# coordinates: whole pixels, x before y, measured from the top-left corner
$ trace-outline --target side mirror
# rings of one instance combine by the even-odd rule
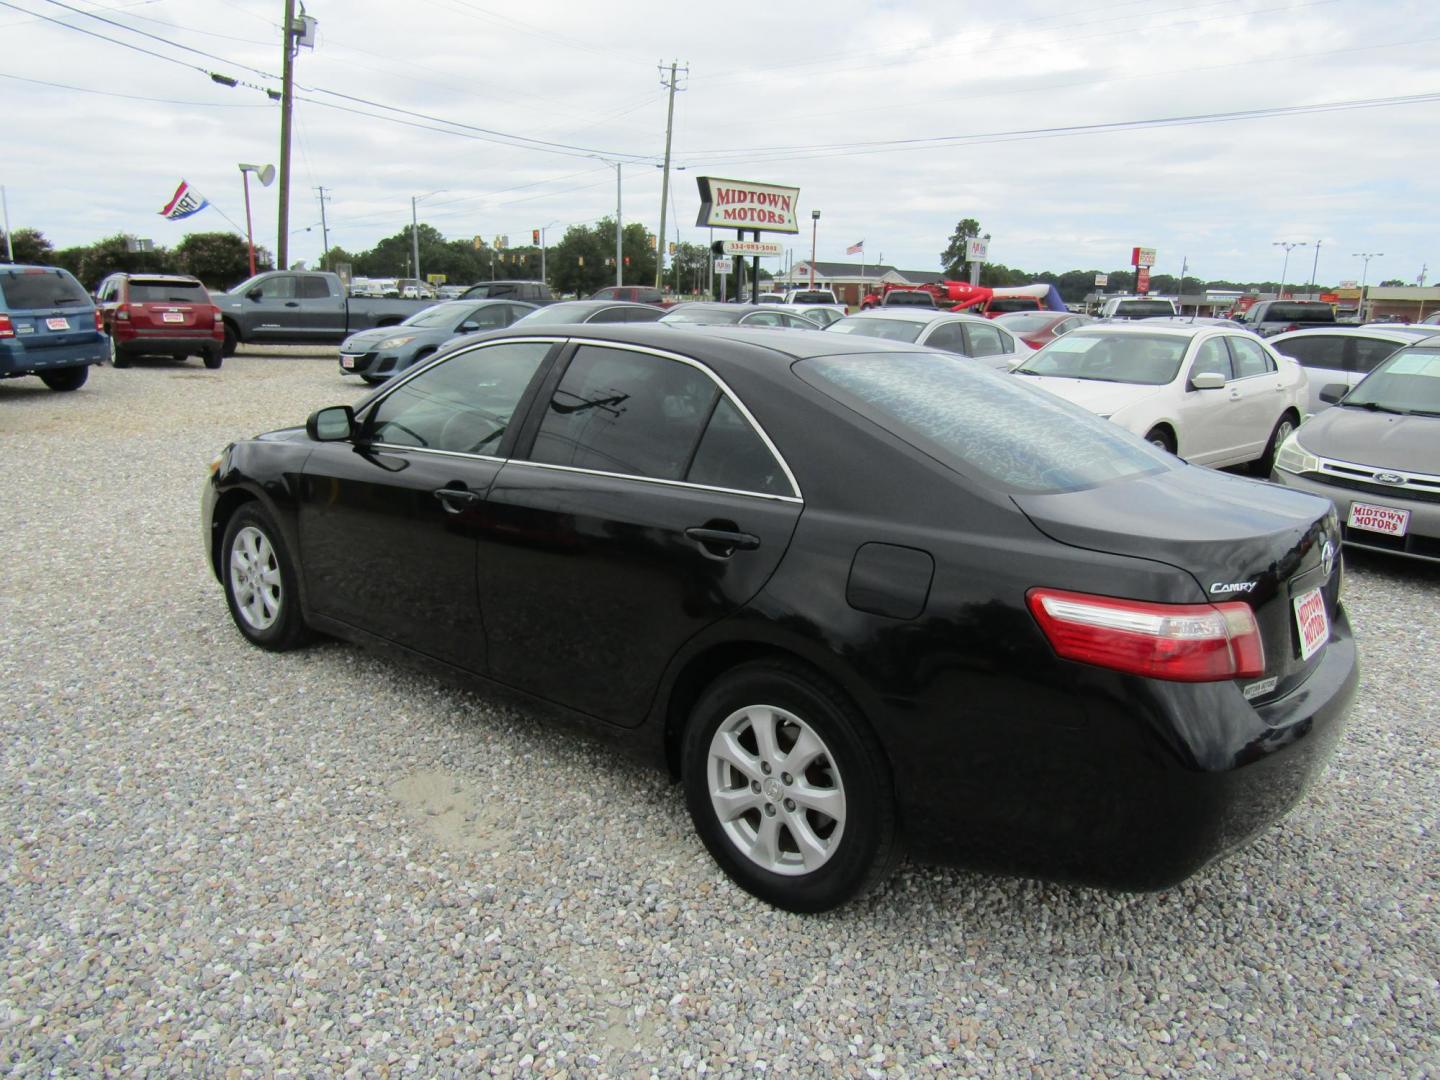
[[[262,290],[259,286],[253,288],[246,293],[247,298],[253,301],[259,301],[262,296]]]
[[[1226,384],[1226,380],[1222,374],[1214,372],[1199,372],[1192,376],[1190,383],[1191,387],[1196,390],[1222,389]]]
[[[1337,403],[1348,393],[1349,387],[1341,383],[1331,383],[1323,386],[1319,395],[1321,401],[1331,404]]]
[[[353,408],[343,405],[320,408],[312,413],[306,421],[306,433],[314,441],[346,441],[352,438],[355,424]]]

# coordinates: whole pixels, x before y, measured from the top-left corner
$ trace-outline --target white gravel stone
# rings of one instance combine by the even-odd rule
[[[731,887],[692,835],[679,790],[596,743],[386,657],[333,641],[281,656],[250,648],[236,632],[199,549],[198,498],[207,462],[229,440],[300,421],[317,405],[357,402],[366,388],[339,378],[335,350],[244,349],[217,371],[160,361],[96,370],[82,391],[56,395],[34,380],[0,382],[0,516],[5,544],[0,562],[0,1071],[13,1076],[125,1074],[255,1076],[1156,1076],[1434,1076],[1440,1059],[1440,921],[1436,907],[1440,724],[1440,573],[1434,568],[1351,556],[1346,590],[1365,665],[1360,694],[1334,763],[1298,810],[1247,848],[1167,893],[1128,896],[907,864],[885,890],[836,913],[808,918],[775,912]]]

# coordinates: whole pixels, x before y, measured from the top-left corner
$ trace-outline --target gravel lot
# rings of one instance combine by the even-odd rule
[[[679,790],[597,744],[377,655],[334,642],[278,657],[247,646],[201,556],[197,504],[207,461],[229,440],[302,420],[314,406],[358,400],[364,388],[338,378],[334,350],[245,350],[211,373],[195,361],[97,369],[79,393],[53,394],[35,379],[1,382],[0,744],[0,1071],[12,1075],[503,1075],[1134,1076],[1440,1076],[1440,923],[1436,906],[1440,793],[1440,572],[1398,562],[1350,556],[1346,595],[1362,646],[1364,680],[1347,735],[1321,785],[1280,828],[1180,888],[1158,895],[1121,895],[907,865],[884,891],[825,918],[778,914],[727,884],[692,833]]]

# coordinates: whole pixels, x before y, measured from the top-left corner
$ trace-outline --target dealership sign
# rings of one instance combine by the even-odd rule
[[[783,252],[782,246],[779,242],[740,241],[723,241],[722,246],[723,252],[727,255],[752,256],[780,256]]]
[[[718,227],[772,231],[795,234],[799,232],[796,213],[799,189],[744,181],[701,176],[697,178],[701,202],[700,211],[696,223],[698,227]]]

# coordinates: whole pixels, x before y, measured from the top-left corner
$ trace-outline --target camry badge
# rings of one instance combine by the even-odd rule
[[[1377,482],[1389,485],[1403,485],[1406,481],[1405,477],[1400,474],[1392,472],[1378,472],[1373,475],[1373,479]]]
[[[1327,579],[1333,571],[1335,550],[1331,541],[1327,538],[1324,542],[1321,551],[1321,562],[1323,573]]]

